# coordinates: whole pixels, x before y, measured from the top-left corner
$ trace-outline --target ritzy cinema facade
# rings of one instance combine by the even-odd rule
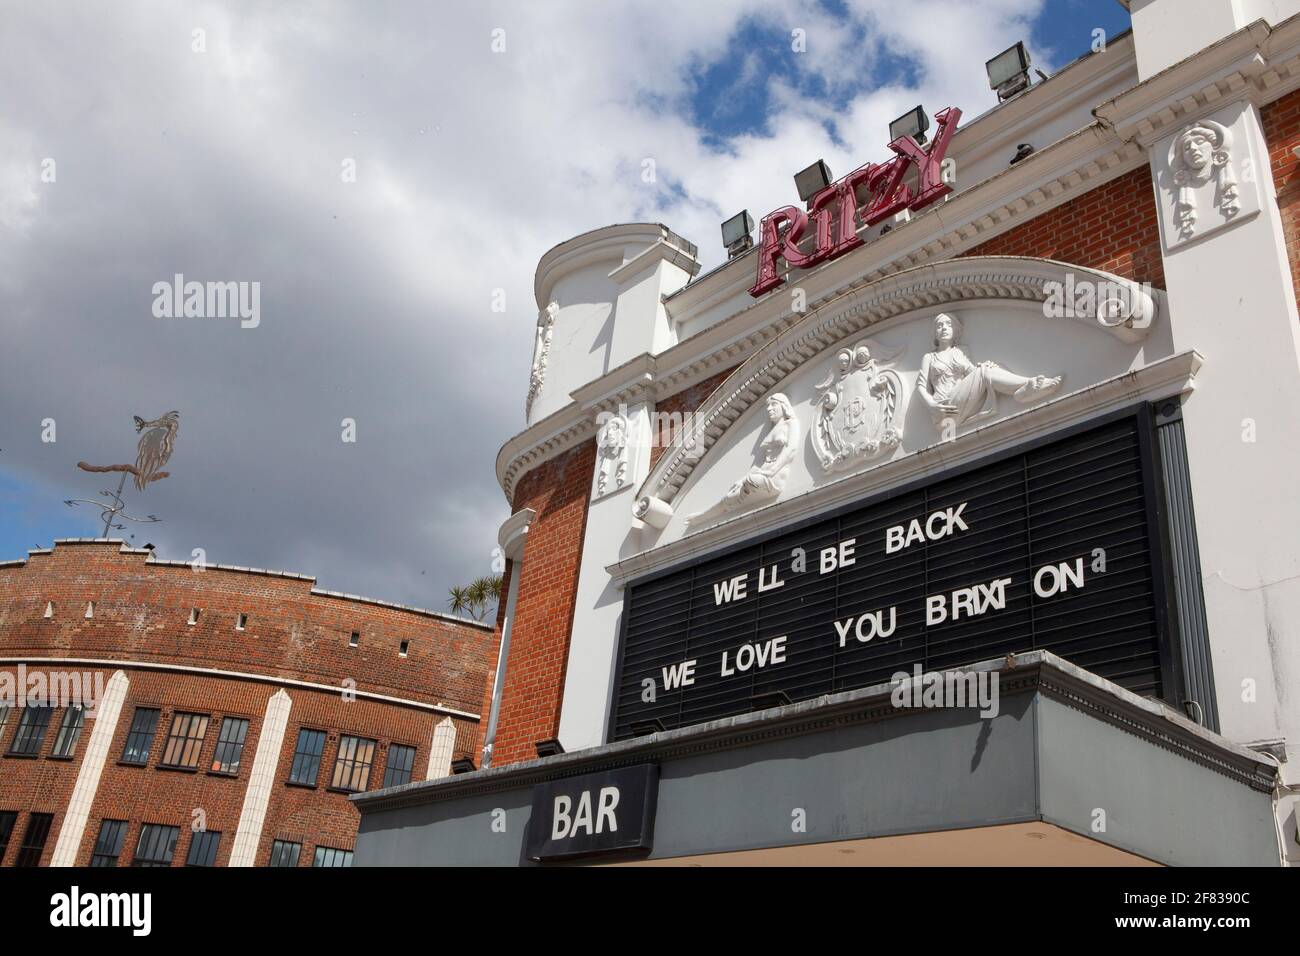
[[[497,475],[514,512],[499,534],[510,561],[477,770],[361,795],[357,865],[597,863],[1288,865],[1300,860],[1296,829],[1300,726],[1300,430],[1300,332],[1295,293],[1300,255],[1300,1],[1131,0],[1132,31],[975,117],[937,103],[928,140],[902,134],[862,166],[761,219],[752,247],[742,234],[725,265],[701,275],[695,247],[660,224],[611,225],[561,243],[541,258],[526,428],[501,448]]]

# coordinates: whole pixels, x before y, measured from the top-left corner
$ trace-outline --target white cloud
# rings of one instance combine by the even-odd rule
[[[699,244],[709,265],[721,260],[718,221],[745,206],[757,216],[793,198],[792,173],[822,155],[838,173],[884,154],[887,122],[913,104],[962,106],[971,117],[992,103],[982,60],[1026,33],[1040,2],[848,2],[848,22],[809,2],[432,4],[80,3],[25,5],[0,32],[0,76],[9,95],[0,128],[0,314],[8,332],[0,381],[0,464],[56,499],[91,489],[75,460],[122,457],[134,448],[129,416],[182,409],[173,478],[149,489],[148,508],[167,520],[147,533],[171,557],[205,546],[211,560],[320,573],[323,586],[439,606],[447,584],[485,572],[497,524],[508,512],[494,477],[495,449],[520,428],[535,314],[531,281],[537,258],[555,243],[600,225],[652,217]],[[736,135],[720,148],[690,122],[691,76],[733,52],[731,40],[743,23],[758,23],[774,43],[740,52],[735,83],[769,85],[767,133]],[[206,320],[151,319],[149,287],[179,271],[192,278],[261,281],[263,320],[257,331]],[[883,51],[914,61],[918,85],[868,88]],[[838,110],[800,96],[774,57],[791,57],[800,83],[815,75],[849,104]],[[60,416],[59,446],[42,448],[34,421]],[[38,184],[40,157],[58,159],[58,184]],[[358,418],[358,444],[340,443],[338,421]],[[791,53],[788,32],[806,29],[808,53]],[[658,183],[640,180],[642,158],[656,159]],[[341,162],[356,159],[357,183],[341,182]],[[507,52],[490,51],[493,28],[505,28]],[[507,313],[489,310],[495,288],[506,289]],[[206,30],[206,53],[192,51],[193,29]]]

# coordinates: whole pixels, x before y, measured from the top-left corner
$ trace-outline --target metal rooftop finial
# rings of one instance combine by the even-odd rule
[[[125,530],[125,525],[117,523],[118,519],[144,523],[150,523],[162,520],[152,514],[141,517],[126,514],[122,496],[127,474],[133,475],[136,488],[142,492],[149,483],[168,477],[170,473],[161,470],[171,456],[178,427],[178,411],[172,411],[155,420],[148,422],[135,415],[134,420],[137,432],[145,431],[138,443],[136,463],[104,466],[91,465],[84,461],[78,462],[78,468],[92,473],[121,472],[122,476],[116,492],[101,490],[100,495],[112,502],[83,499],[67,499],[64,504],[72,506],[83,503],[101,508],[105,523],[102,537],[107,537],[110,529]]]

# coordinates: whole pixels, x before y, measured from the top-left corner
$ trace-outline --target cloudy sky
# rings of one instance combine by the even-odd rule
[[[499,445],[521,429],[536,310],[531,285],[537,259],[556,242],[613,222],[660,221],[699,245],[706,269],[722,259],[718,222],[746,206],[756,216],[793,198],[792,173],[821,156],[838,172],[883,156],[889,121],[913,106],[960,106],[970,119],[994,104],[982,63],[1020,38],[1028,41],[1036,65],[1050,72],[1089,50],[1092,29],[1125,30],[1128,16],[1115,0],[596,0],[450,3],[48,2],[9,5],[0,35],[0,518],[0,561],[61,537],[99,534],[91,510],[61,504],[117,483],[75,468],[135,460],[133,417],[181,412],[170,478],[127,496],[130,512],[158,514],[164,522],[122,531],[178,560],[203,547],[208,561],[313,573],[324,587],[442,609],[448,586],[488,572],[497,526],[509,513],[492,466]],[[153,286],[180,273],[188,280],[260,282],[260,324],[243,329],[238,318],[155,318]],[[356,442],[342,441],[342,419],[356,420]],[[642,180],[643,159],[655,160],[655,182]],[[805,52],[792,51],[793,30],[804,30]],[[55,421],[54,442],[42,441],[44,419]]]

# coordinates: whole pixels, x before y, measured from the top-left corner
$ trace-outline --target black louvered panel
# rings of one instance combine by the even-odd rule
[[[944,669],[1034,649],[1046,649],[1141,694],[1162,694],[1153,564],[1138,417],[1130,416],[817,519],[628,587],[622,657],[613,725],[615,739],[631,735],[633,725],[657,719],[670,729],[747,712],[779,691],[795,701],[888,681],[899,671]],[[928,624],[927,597],[943,594],[950,609],[953,592],[1007,578],[1004,606]],[[887,552],[887,529],[951,509],[968,529]],[[1044,598],[1034,593],[1034,572],[1047,565],[1076,567],[1081,560],[1085,584]],[[763,649],[771,639],[784,637],[784,659],[742,669],[736,658],[745,644]],[[860,642],[855,622],[842,637],[836,627],[874,613],[888,631],[892,610],[893,632]],[[822,574],[819,553],[853,538],[854,563]],[[691,686],[666,687],[665,673],[691,659],[696,662]],[[734,575],[745,575],[746,597],[719,602],[718,595]],[[795,549],[803,549],[808,570],[793,571]],[[1105,573],[1093,570],[1104,554]]]

